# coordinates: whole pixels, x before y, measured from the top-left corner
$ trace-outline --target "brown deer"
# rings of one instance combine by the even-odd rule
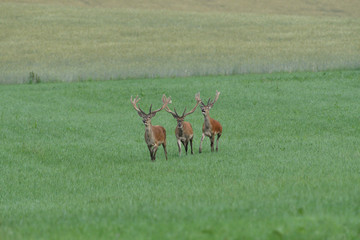
[[[163,109],[167,106],[167,104],[171,103],[171,97],[167,98],[164,94],[162,98],[163,103],[162,107],[157,110],[153,111],[151,110],[152,108],[152,103],[148,114],[141,110],[141,108],[136,105],[139,101],[141,99],[137,96],[133,101],[132,97],[132,95],[130,100],[134,108],[137,112],[139,116],[143,118],[143,122],[145,126],[145,141],[147,145],[150,152],[151,160],[155,161],[157,149],[162,143],[163,149],[164,147],[165,157],[167,161],[166,140],[166,132],[163,126],[157,126],[159,125],[153,126],[151,123],[151,118],[155,116],[157,112],[161,111]]]
[[[186,108],[181,116],[177,113],[175,108],[174,107],[174,112],[170,110],[168,106],[166,106],[165,111],[166,111],[172,115],[177,121],[177,125],[175,129],[175,134],[179,151],[179,156],[181,156],[181,143],[183,144],[185,148],[186,154],[187,156],[188,144],[190,140],[191,152],[192,155],[193,153],[193,130],[191,124],[188,122],[184,121],[185,117],[193,113],[194,112],[201,101],[200,97],[200,93],[195,94],[196,104],[195,106],[190,112],[186,113]]]
[[[219,96],[220,92],[219,93],[216,89],[216,95],[214,101],[210,102],[210,97],[206,106],[201,100],[201,104],[200,106],[202,113],[204,116],[204,123],[202,129],[202,135],[200,143],[199,152],[200,154],[202,151],[202,143],[205,137],[206,136],[210,138],[211,148],[212,153],[214,150],[214,143],[215,137],[217,134],[216,151],[218,151],[218,143],[222,133],[222,127],[220,123],[209,116],[209,111],[217,100]]]

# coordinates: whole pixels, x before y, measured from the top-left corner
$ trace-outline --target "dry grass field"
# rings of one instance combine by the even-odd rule
[[[1,27],[0,38],[0,83],[15,83],[28,82],[30,72],[37,74],[41,81],[71,81],[93,79],[114,79],[148,77],[165,77],[251,73],[305,71],[358,68],[360,64],[360,18],[358,1],[315,1],[311,3],[303,1],[281,1],[277,0],[254,2],[228,0],[202,1],[133,1],[56,1],[40,0],[6,1],[0,0]]]
[[[238,13],[253,13],[270,14],[293,15],[316,16],[330,16],[353,17],[360,17],[359,9],[360,5],[359,1],[349,0],[340,1],[332,0],[299,1],[297,0],[273,0],[269,1],[263,0],[258,1],[238,0],[214,0],[210,1],[206,0],[200,0],[196,1],[190,0],[179,1],[173,0],[138,0],[134,1],[118,0],[74,0],[63,0],[52,2],[48,0],[17,0],[15,2],[24,3],[32,3],[68,6],[85,7],[120,8],[125,9],[169,10],[174,11],[199,12],[215,12]],[[1,0],[0,2],[13,2],[15,1],[7,1]]]

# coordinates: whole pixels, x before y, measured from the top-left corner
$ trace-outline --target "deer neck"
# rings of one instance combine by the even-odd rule
[[[204,117],[204,121],[205,129],[211,129],[211,125],[210,120],[211,119],[209,115],[209,113],[207,113]]]
[[[183,136],[184,134],[183,127],[179,128],[181,127],[177,127],[177,132],[179,136]]]
[[[149,125],[145,126],[145,140],[148,146],[149,145],[153,145],[155,141],[154,138],[152,127],[151,122]]]

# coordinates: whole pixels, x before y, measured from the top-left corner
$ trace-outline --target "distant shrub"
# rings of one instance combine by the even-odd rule
[[[39,83],[41,82],[40,76],[32,71],[29,73],[28,79],[28,83],[31,84],[36,83],[34,84]]]

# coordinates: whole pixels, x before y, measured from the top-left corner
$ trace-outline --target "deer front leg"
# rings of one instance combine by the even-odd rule
[[[179,139],[177,139],[177,143],[179,152],[179,156],[181,156],[181,140]]]
[[[215,135],[212,135],[210,138],[211,153],[212,152],[214,152],[214,145]]]
[[[150,152],[151,160],[155,160],[153,158],[152,146],[148,146],[149,152]]]
[[[185,152],[186,150],[186,156],[187,154],[188,146],[188,142],[186,139],[184,142]]]
[[[159,146],[155,145],[154,146],[152,149],[153,157],[153,161],[157,160],[156,159],[156,154],[158,147]]]
[[[200,142],[199,153],[203,152],[202,151],[202,143],[205,137],[205,135],[206,134],[202,133],[201,141]]]

